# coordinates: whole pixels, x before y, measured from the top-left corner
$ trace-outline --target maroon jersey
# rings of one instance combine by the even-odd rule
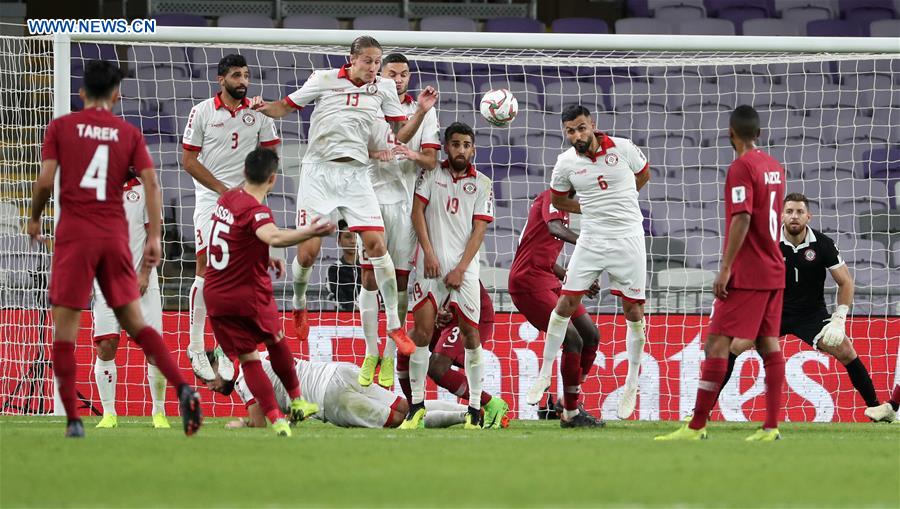
[[[119,238],[127,242],[129,237],[128,227],[123,207],[123,187],[133,174],[154,167],[140,130],[103,108],[92,108],[55,118],[47,127],[42,150],[42,160],[57,160],[59,168],[59,189],[60,213],[56,236],[57,242],[78,241],[103,238]]]
[[[269,257],[269,246],[256,236],[257,229],[274,221],[271,210],[240,187],[227,192],[220,197],[212,217],[204,294],[209,316],[253,316],[266,312],[276,313],[271,280],[267,272]]]
[[[731,218],[738,213],[750,213],[751,219],[748,234],[735,259],[728,288],[764,290],[783,289],[785,284],[785,267],[778,242],[785,189],[785,172],[781,164],[760,149],[753,149],[735,160],[728,169],[725,186],[725,213],[726,223],[725,244],[727,247]]]
[[[537,196],[530,209],[526,225],[519,242],[509,276],[509,291],[514,292],[525,292],[560,287],[561,283],[553,271],[553,267],[564,245],[564,241],[553,236],[546,225],[551,221],[560,220],[568,227],[568,212],[556,210],[551,204],[552,191],[548,189]]]

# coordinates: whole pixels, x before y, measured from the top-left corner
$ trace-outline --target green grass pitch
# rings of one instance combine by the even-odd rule
[[[556,421],[513,422],[510,429],[472,432],[458,428],[416,431],[343,429],[313,421],[301,424],[290,439],[275,437],[270,430],[252,429],[226,430],[222,419],[208,419],[198,436],[187,438],[178,430],[152,430],[147,419],[122,417],[118,430],[94,430],[95,418],[86,420],[87,439],[65,440],[60,418],[0,417],[0,507],[510,507],[900,507],[900,425],[872,424],[783,424],[784,440],[772,443],[744,443],[743,438],[752,432],[754,424],[712,423],[708,441],[687,443],[653,443],[652,436],[676,428],[677,422],[615,422],[600,430],[561,430]]]

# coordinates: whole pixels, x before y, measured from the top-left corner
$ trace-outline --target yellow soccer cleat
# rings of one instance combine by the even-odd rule
[[[283,418],[281,418],[272,423],[272,428],[275,432],[277,436],[291,437],[292,433],[289,422]]]
[[[409,413],[406,418],[399,427],[399,429],[409,430],[418,429],[424,429],[425,425],[424,419],[426,412],[423,402],[418,404],[414,405],[410,408]]]
[[[484,407],[483,425],[484,429],[499,429],[508,427],[508,419],[507,415],[509,410],[509,405],[502,398],[494,396]]]
[[[152,424],[154,428],[159,429],[170,429],[171,427],[169,422],[166,416],[162,413],[157,413],[152,415]]]
[[[378,364],[379,358],[378,356],[366,356],[359,371],[358,378],[358,382],[361,386],[366,387],[370,386],[372,383],[374,378],[375,370]]]
[[[782,439],[779,430],[776,428],[772,429],[768,429],[760,428],[751,435],[744,440],[749,442],[756,441],[761,441],[768,442]]]
[[[106,428],[108,429],[117,427],[117,416],[110,414],[104,414],[101,420],[96,426],[96,428]]]
[[[395,360],[391,357],[382,357],[380,364],[381,365],[378,376],[378,384],[385,388],[390,388],[394,382]]]
[[[669,441],[692,440],[704,440],[708,438],[707,432],[705,428],[698,430],[691,429],[687,423],[677,430],[668,434],[656,436],[653,440],[658,441]]]
[[[481,410],[475,410],[471,407],[469,407],[466,414],[465,418],[464,429],[469,430],[479,430],[483,429],[484,418]]]
[[[319,406],[315,403],[307,402],[301,398],[297,398],[291,401],[290,423],[294,424],[311,417],[319,411]]]

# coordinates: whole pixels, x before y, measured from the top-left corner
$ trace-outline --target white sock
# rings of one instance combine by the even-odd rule
[[[378,301],[378,291],[371,291],[361,287],[359,290],[358,301],[366,346],[366,356],[379,356],[378,312],[379,310]]]
[[[398,316],[400,320],[401,327],[405,327],[408,310],[408,292],[404,290],[398,292]],[[389,358],[394,359],[396,356],[396,344],[388,337],[385,342],[385,346],[383,354],[383,358]]]
[[[387,330],[392,331],[398,329],[401,324],[398,314],[398,292],[397,283],[394,265],[388,253],[380,257],[370,257],[369,260],[371,262],[377,283],[384,305],[387,322]]]
[[[427,410],[424,420],[425,426],[427,428],[446,428],[458,424],[465,423],[466,409],[459,411]]]
[[[465,355],[464,364],[469,391],[469,407],[476,409],[481,409],[481,397],[484,375],[484,364],[482,360],[482,348],[479,344],[478,348],[472,349],[465,348]]]
[[[152,405],[152,415],[159,414],[165,415],[165,393],[167,381],[159,369],[154,365],[147,363],[147,377],[149,390],[151,395]]]
[[[626,336],[626,352],[629,364],[629,375],[633,372],[635,377],[639,372],[644,345],[646,341],[644,326],[644,319],[640,321],[634,322],[626,320],[627,327]]]
[[[454,402],[437,399],[438,400],[426,400],[424,403],[428,412],[436,411],[457,412],[466,412],[467,406]]]
[[[411,403],[415,404],[423,402],[425,393],[425,384],[427,375],[430,353],[427,346],[416,347],[415,352],[410,356],[409,367],[409,377],[412,395],[412,399]]]
[[[567,410],[563,409],[563,415],[567,421],[573,418],[578,415],[579,411],[578,409],[572,410]]]
[[[204,352],[205,344],[204,337],[207,312],[203,295],[203,291],[205,280],[203,277],[196,276],[194,280],[190,293],[190,333],[189,350],[198,353]]]
[[[540,376],[545,377],[552,377],[552,371],[554,362],[564,340],[569,321],[569,317],[561,317],[555,310],[551,312],[545,337],[545,343],[543,353],[543,358],[540,370]]]
[[[295,310],[306,309],[306,292],[312,269],[312,267],[305,267],[301,266],[297,257],[295,257],[292,262],[293,288],[294,293],[292,301]]]
[[[117,415],[115,408],[116,389],[117,377],[117,369],[115,360],[105,361],[97,357],[94,366],[94,371],[95,379],[104,415]]]

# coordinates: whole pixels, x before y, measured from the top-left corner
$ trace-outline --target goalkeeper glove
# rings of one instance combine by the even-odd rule
[[[832,315],[830,320],[815,337],[815,341],[821,340],[824,346],[834,347],[840,344],[846,336],[845,328],[846,316],[849,310],[848,305],[839,305],[836,310]]]

